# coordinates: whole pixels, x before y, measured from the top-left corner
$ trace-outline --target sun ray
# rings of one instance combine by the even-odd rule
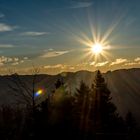
[[[88,18],[89,27],[91,35],[90,38],[88,35],[90,34],[88,34],[82,30],[81,22],[78,22],[81,29],[79,32],[77,29],[72,29],[72,25],[68,25],[71,26],[71,27],[63,29],[64,30],[72,36],[75,40],[81,44],[83,45],[81,46],[86,48],[85,49],[83,48],[79,49],[79,51],[84,52],[84,55],[78,55],[78,56],[75,60],[75,64],[77,60],[78,62],[84,61],[86,60],[90,62],[91,61],[99,61],[102,59],[103,61],[103,58],[109,60],[112,56],[109,52],[109,50],[116,48],[112,45],[109,45],[114,41],[111,41],[115,39],[116,35],[113,35],[113,33],[116,29],[120,23],[121,20],[123,16],[118,17],[118,20],[115,19],[110,25],[106,31],[104,32],[100,29],[102,29],[100,23],[96,22],[98,21],[94,19],[94,20],[90,18],[90,14]],[[70,30],[67,30],[68,29]]]

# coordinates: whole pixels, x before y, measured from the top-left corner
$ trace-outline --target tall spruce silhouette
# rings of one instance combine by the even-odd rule
[[[133,114],[129,111],[126,115],[125,119],[126,125],[128,136],[128,140],[136,140],[140,138],[139,130],[140,131],[139,129],[138,129],[136,121],[134,117],[133,118]]]
[[[83,137],[85,140],[86,135],[87,136],[89,129],[89,117],[90,103],[89,99],[90,94],[90,90],[88,86],[82,81],[81,80],[80,86],[76,91],[75,99],[73,111],[74,122],[74,126],[77,132],[78,138],[82,139]]]
[[[115,133],[122,132],[123,128],[123,121],[122,119],[117,112],[117,110],[116,106],[111,102],[111,98],[112,99],[110,95],[111,93],[107,86],[107,83],[106,85],[105,80],[102,75],[100,71],[98,70],[96,75],[95,78],[93,86],[92,85],[93,90],[92,94],[94,102],[93,111],[93,131],[96,133],[100,132],[105,133]]]

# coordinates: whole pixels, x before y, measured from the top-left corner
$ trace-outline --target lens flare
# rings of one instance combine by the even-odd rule
[[[42,88],[41,90],[40,88],[35,94],[36,97],[42,94],[43,92]]]

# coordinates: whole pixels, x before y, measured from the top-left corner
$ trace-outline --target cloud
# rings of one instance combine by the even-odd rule
[[[7,57],[7,62],[12,62],[13,60],[13,58]],[[5,60],[5,62],[6,62],[6,61]]]
[[[5,15],[1,13],[0,14],[0,18],[6,17],[5,16]]]
[[[28,60],[28,57],[25,57],[22,59],[27,60]]]
[[[0,66],[3,66],[5,64],[1,62],[0,61]]]
[[[76,9],[83,8],[87,8],[93,5],[93,2],[89,1],[85,2],[87,1],[80,1],[82,2],[78,1],[80,2],[74,1],[68,3],[69,6],[68,6],[61,8],[57,8],[49,10],[51,12],[52,11],[63,10]]]
[[[19,58],[14,58],[12,59],[16,62],[19,61]]]
[[[71,67],[68,69],[73,70],[75,69],[75,67]]]
[[[46,32],[40,32],[30,31],[28,32],[24,32],[20,35],[29,36],[40,36],[50,34]]]
[[[130,62],[123,65],[126,66],[131,66],[139,64],[140,63],[134,62]]]
[[[55,49],[50,48],[49,51],[53,51]]]
[[[96,64],[95,63],[94,61],[90,63],[91,66]]]
[[[93,3],[91,2],[73,2],[72,6],[68,8],[73,8],[71,9],[78,8],[86,8],[92,6]]]
[[[43,67],[46,69],[51,69],[58,68],[62,68],[64,66],[62,64],[58,64],[56,65],[47,65]]]
[[[8,25],[4,23],[0,23],[0,32],[2,32],[11,31],[15,29],[15,27]]]
[[[0,63],[4,63],[8,62],[8,57],[2,56],[0,58]]]
[[[13,65],[14,66],[19,64],[19,62],[15,62],[10,65]]]
[[[125,28],[130,28],[130,26],[134,24],[137,20],[135,17],[130,17],[129,15],[129,17],[125,19]]]
[[[0,48],[13,48],[14,46],[15,45],[9,44],[0,44]]]
[[[94,66],[96,67],[100,67],[104,66],[110,62],[106,61],[104,62],[98,63]]]
[[[123,66],[129,66],[140,65],[140,57],[135,58],[133,61],[123,64],[125,65]]]
[[[18,58],[18,57],[7,57],[7,56],[0,56],[0,65],[4,65],[5,64],[17,65],[20,64],[26,61],[25,60],[27,60],[27,57],[24,57],[24,58]],[[26,58],[26,59],[25,59]]]
[[[20,63],[24,63],[24,60],[21,60]]]
[[[140,61],[140,57],[138,57],[133,60],[137,62]]]
[[[42,55],[41,56],[41,57],[46,58],[48,58],[60,56],[64,54],[69,53],[69,51],[49,51],[47,52]]]
[[[128,61],[127,59],[119,58],[117,59],[109,65],[111,65],[111,66],[120,64],[124,63]]]

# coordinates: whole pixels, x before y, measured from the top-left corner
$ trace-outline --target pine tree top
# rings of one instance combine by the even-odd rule
[[[98,70],[96,75],[95,78],[94,84],[96,88],[100,87],[104,85],[105,85],[105,80],[102,75],[100,71]]]

